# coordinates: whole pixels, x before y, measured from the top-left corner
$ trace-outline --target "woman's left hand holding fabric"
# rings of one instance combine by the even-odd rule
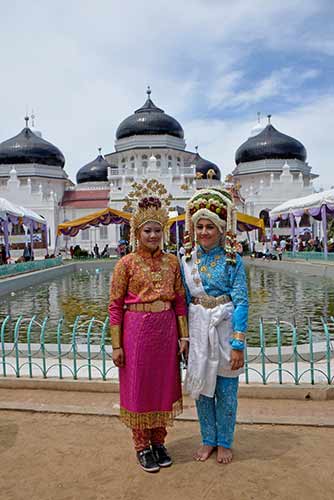
[[[244,352],[239,350],[232,349],[231,352],[231,370],[237,370],[243,367],[244,365]]]

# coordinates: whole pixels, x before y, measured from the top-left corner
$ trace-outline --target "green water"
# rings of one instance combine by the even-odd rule
[[[317,340],[324,340],[321,317],[334,315],[334,281],[321,278],[308,277],[250,267],[247,271],[249,288],[250,306],[248,341],[249,345],[259,345],[259,318],[264,317],[267,346],[276,344],[276,329],[270,323],[278,318],[292,323],[296,319],[299,343],[307,342],[307,317],[312,318],[312,329]],[[46,342],[55,342],[58,318],[64,316],[62,342],[70,343],[73,324],[77,315],[81,316],[78,338],[78,343],[86,341],[87,321],[93,316],[103,323],[107,314],[110,274],[109,270],[99,269],[97,264],[97,269],[88,271],[83,267],[81,271],[68,274],[40,285],[23,289],[0,300],[0,316],[2,320],[7,314],[16,319],[21,314],[26,319],[35,314],[40,322],[47,316],[49,317],[45,336]],[[282,326],[283,342],[286,346],[292,343],[291,326]],[[98,344],[102,323],[95,323],[92,330],[92,341]],[[32,342],[39,342],[40,328],[36,323],[32,329],[31,338]],[[13,321],[6,330],[6,341],[13,341]],[[26,341],[27,322],[23,322],[20,332],[20,341]],[[334,330],[331,326],[331,334]]]

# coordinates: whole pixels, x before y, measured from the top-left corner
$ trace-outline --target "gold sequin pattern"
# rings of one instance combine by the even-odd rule
[[[132,412],[122,407],[120,409],[120,420],[128,427],[132,429],[147,429],[159,427],[172,426],[174,418],[181,414],[183,410],[183,403],[181,398],[173,404],[173,407],[171,411],[147,412],[144,413]]]

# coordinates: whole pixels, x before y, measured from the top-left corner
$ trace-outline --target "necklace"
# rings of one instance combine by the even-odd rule
[[[157,291],[161,291],[164,279],[164,275],[169,269],[167,256],[163,255],[161,259],[161,264],[158,269],[152,268],[145,260],[145,259],[138,255],[138,263],[145,275],[150,277],[154,287]]]

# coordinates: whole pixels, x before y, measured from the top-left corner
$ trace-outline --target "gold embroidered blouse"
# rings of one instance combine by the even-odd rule
[[[136,252],[127,255],[118,261],[113,272],[110,288],[109,313],[113,348],[121,347],[121,330],[124,311],[124,306],[131,304],[150,303],[158,300],[172,302],[177,317],[180,337],[188,337],[188,333],[186,317],[186,304],[184,288],[182,282],[179,264],[177,257],[171,254],[164,254],[160,249],[153,253],[140,247]]]

